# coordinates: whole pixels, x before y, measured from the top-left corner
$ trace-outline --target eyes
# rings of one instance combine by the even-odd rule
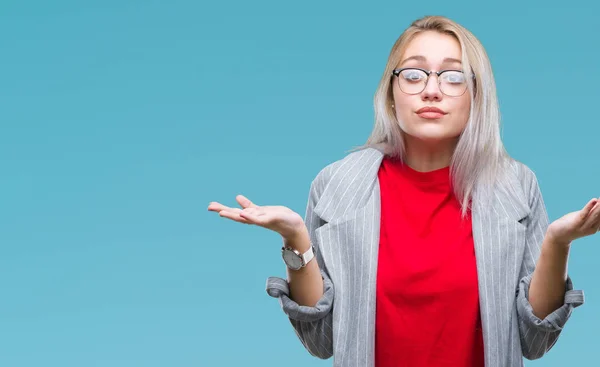
[[[439,76],[442,77],[442,81],[454,84],[461,84],[466,82],[466,79],[463,72],[461,71],[446,71]]]
[[[442,93],[449,96],[455,97],[463,95],[466,91],[468,87],[467,78],[463,72],[459,70],[444,70],[440,72],[427,71],[419,68],[402,68],[393,70],[393,75],[398,76],[398,84],[402,92],[409,94],[416,94],[420,93],[425,89],[429,79],[433,73],[437,75],[437,83]]]
[[[423,70],[417,69],[409,69],[401,70],[398,76],[403,79],[407,82],[413,83],[417,83],[424,82],[428,77],[428,73]],[[439,73],[440,83],[458,84],[462,84],[466,82],[466,79],[462,71],[452,70],[446,70]]]
[[[427,78],[427,74],[421,71],[417,70],[405,70],[400,73],[400,75],[405,81],[414,82],[418,82],[423,80]]]

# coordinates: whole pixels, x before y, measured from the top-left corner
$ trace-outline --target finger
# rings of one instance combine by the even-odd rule
[[[225,210],[219,212],[219,216],[238,222],[246,224],[252,224],[252,222],[245,218],[240,216],[240,212],[236,212]]]
[[[259,207],[253,203],[249,199],[242,195],[237,195],[236,197],[236,201],[239,203],[242,208],[246,208]]]
[[[583,218],[585,218],[591,213],[594,208],[598,206],[598,199],[594,198],[589,201],[582,210],[582,212],[581,213]]]
[[[253,223],[260,225],[264,223],[265,221],[265,213],[257,208],[246,208],[246,209],[240,211],[240,217],[245,219]]]
[[[589,216],[595,220],[596,222],[600,216],[600,201],[598,201],[590,211],[590,212]]]
[[[208,210],[210,211],[214,211],[219,212],[223,210],[230,210],[233,208],[230,208],[217,202],[211,202],[210,204],[209,202]]]
[[[597,202],[590,211],[585,222],[584,226],[594,231],[594,234],[598,229],[599,226],[600,228],[600,202]]]

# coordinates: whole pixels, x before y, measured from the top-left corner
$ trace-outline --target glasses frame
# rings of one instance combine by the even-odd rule
[[[440,71],[426,70],[421,68],[413,67],[406,67],[392,70],[392,75],[398,77],[398,85],[401,91],[406,94],[410,95],[414,95],[422,93],[428,85],[431,74],[436,74],[438,87],[441,93],[449,97],[459,97],[463,95],[468,89],[468,84],[466,87],[464,92],[458,95],[449,95],[443,92],[441,86],[440,81],[440,77],[443,73],[448,72],[459,72],[465,74],[463,70],[449,69],[445,69]],[[423,89],[418,92],[414,93],[409,93],[404,91],[400,85],[399,74],[405,70],[418,70],[423,72],[428,76],[424,84]],[[471,74],[471,78],[475,80],[475,75]]]

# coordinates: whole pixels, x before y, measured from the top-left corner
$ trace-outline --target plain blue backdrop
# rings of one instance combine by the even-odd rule
[[[0,366],[74,366],[328,366],[332,361],[319,361],[303,349],[278,303],[264,292],[268,276],[285,276],[278,236],[263,229],[234,223],[205,210],[212,200],[234,205],[235,194],[243,193],[259,204],[284,205],[304,214],[309,185],[319,170],[366,140],[373,122],[372,99],[392,44],[413,19],[430,14],[448,15],[468,28],[483,42],[491,58],[497,82],[503,120],[503,138],[509,152],[537,172],[551,220],[578,209],[600,192],[600,154],[598,6],[596,2],[509,2],[486,5],[478,1],[374,2],[188,1],[3,1],[0,13]],[[526,362],[526,366],[592,365],[597,355],[597,331],[600,327],[599,235],[575,241],[569,264],[575,287],[586,291],[586,304],[575,311],[555,348],[539,362]]]

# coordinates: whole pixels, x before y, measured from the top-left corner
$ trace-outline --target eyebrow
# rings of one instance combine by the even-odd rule
[[[401,65],[402,65],[408,61],[412,60],[425,62],[426,60],[425,56],[419,55],[414,55],[403,60],[400,64]],[[458,63],[462,64],[462,61],[458,59],[452,58],[445,58],[442,63]]]

